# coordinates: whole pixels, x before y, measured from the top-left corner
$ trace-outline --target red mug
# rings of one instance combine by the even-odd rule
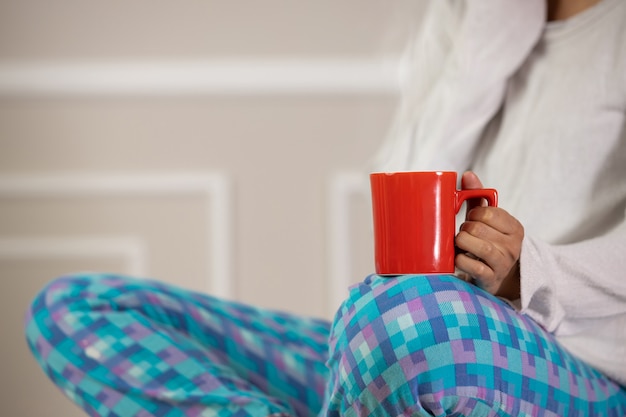
[[[490,206],[497,206],[497,190],[491,189],[457,190],[457,172],[414,172],[374,173],[370,174],[374,231],[375,259],[376,273],[380,275],[455,273],[454,259],[455,255],[456,216],[465,200],[477,198],[485,198]]]

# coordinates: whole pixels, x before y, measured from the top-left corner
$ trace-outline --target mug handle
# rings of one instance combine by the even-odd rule
[[[484,189],[477,189],[461,190],[457,190],[456,197],[455,212],[458,213],[461,207],[463,202],[469,199],[479,198],[483,198],[487,200],[489,206],[497,207],[498,201],[498,194],[496,190],[489,188]]]

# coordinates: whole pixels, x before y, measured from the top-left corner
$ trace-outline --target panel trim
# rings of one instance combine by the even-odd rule
[[[378,58],[358,58],[348,59],[326,58],[309,59],[267,58],[195,60],[131,61],[99,61],[0,62],[0,96],[150,96],[158,95],[175,96],[296,94],[306,95],[325,94],[398,94],[402,72],[397,57]]]
[[[369,177],[361,172],[340,172],[332,175],[329,183],[328,212],[328,235],[329,283],[330,314],[334,314],[339,305],[344,301],[347,295],[347,289],[351,283],[352,273],[351,261],[352,255],[351,250],[350,215],[351,200],[355,197],[369,195]]]
[[[153,196],[200,195],[208,198],[205,214],[207,219],[207,228],[205,232],[210,247],[206,267],[209,275],[206,284],[211,293],[219,297],[232,298],[236,295],[231,274],[231,254],[232,242],[230,182],[226,176],[220,173],[159,173],[137,174],[87,174],[81,173],[20,176],[0,176],[0,198],[90,197],[109,196]]]
[[[137,237],[120,237],[87,236],[79,237],[0,237],[0,259],[31,259],[35,258],[54,259],[88,258],[121,257],[124,261],[127,273],[139,277],[144,277],[147,272],[147,250],[145,241]]]

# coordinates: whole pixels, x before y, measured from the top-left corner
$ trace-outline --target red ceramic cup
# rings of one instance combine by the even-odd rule
[[[455,218],[465,200],[477,198],[485,198],[490,206],[497,206],[497,190],[491,189],[457,190],[457,172],[436,172],[416,172],[374,173],[370,175],[374,230],[375,258],[376,273],[380,275],[454,273],[455,269],[454,263],[455,253],[454,239],[456,234]]]

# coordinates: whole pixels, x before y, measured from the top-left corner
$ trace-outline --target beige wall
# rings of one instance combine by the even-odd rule
[[[298,2],[281,0],[259,2],[207,1],[163,2],[24,1],[0,3],[0,316],[3,338],[0,348],[0,415],[15,417],[81,415],[38,370],[23,341],[21,320],[28,303],[38,289],[55,276],[75,271],[109,271],[157,278],[183,286],[263,306],[329,318],[347,286],[373,270],[365,166],[384,136],[396,103],[394,61],[410,28],[417,22],[424,2],[363,0]]]

